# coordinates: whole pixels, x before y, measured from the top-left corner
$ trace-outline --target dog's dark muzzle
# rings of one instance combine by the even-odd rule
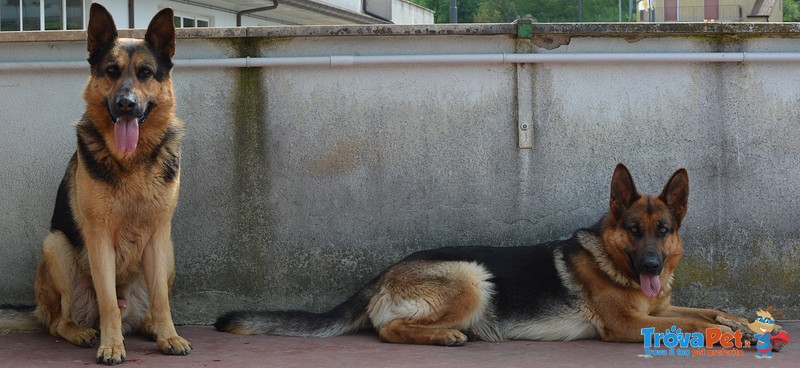
[[[657,297],[661,290],[661,283],[660,276],[665,259],[664,254],[654,245],[646,245],[634,252],[629,253],[633,267],[638,276],[641,289],[643,293],[646,297]]]
[[[130,88],[123,88],[115,97],[113,103],[109,103],[108,99],[104,100],[106,106],[108,110],[109,116],[114,126],[114,141],[118,151],[124,154],[133,153],[136,149],[138,145],[139,133],[139,126],[144,123],[152,107],[153,103],[142,104]]]
[[[125,117],[138,120],[139,125],[144,123],[154,104],[153,103],[141,104],[140,105],[139,100],[133,92],[120,92],[111,104],[107,98],[105,101],[106,109],[108,109],[108,115],[112,123],[116,124],[120,118]]]
[[[664,257],[663,253],[655,246],[644,246],[637,251],[630,254],[631,260],[634,268],[637,274],[659,275],[663,269]]]
[[[137,119],[140,124],[144,123],[145,120],[152,107],[152,103],[141,104],[133,91],[124,90],[117,94],[112,104],[108,99],[105,100],[105,104],[108,110],[112,122],[116,124],[120,117],[127,117]]]
[[[137,101],[135,94],[131,93],[121,93],[116,97],[115,102],[116,116],[125,115],[139,115],[136,110],[138,110]]]

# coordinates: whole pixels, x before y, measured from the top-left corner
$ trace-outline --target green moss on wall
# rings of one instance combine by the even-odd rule
[[[727,256],[723,254],[711,262],[696,258],[684,258],[678,268],[674,284],[676,296],[694,294],[701,306],[753,312],[758,309],[773,305],[780,310],[793,310],[800,302],[800,254],[791,250],[797,248],[791,240],[755,240],[745,247],[749,256],[743,259],[741,254]],[[787,314],[785,318],[795,319],[797,315]]]
[[[222,284],[239,286],[237,292],[247,295],[257,295],[263,292],[263,280],[268,278],[270,272],[269,255],[271,248],[269,244],[274,237],[272,225],[272,208],[269,204],[270,182],[269,178],[268,135],[268,120],[266,108],[268,94],[264,81],[265,70],[261,68],[238,68],[233,70],[235,84],[230,109],[232,113],[230,124],[233,130],[233,140],[230,148],[234,158],[234,177],[232,192],[236,201],[233,225],[237,227],[231,233],[230,246],[231,256],[222,276],[227,279]],[[228,40],[237,57],[260,57],[262,43],[259,39],[246,38]]]

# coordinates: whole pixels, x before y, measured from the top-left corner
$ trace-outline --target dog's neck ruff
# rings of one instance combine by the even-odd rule
[[[584,231],[582,230],[577,233],[578,242],[584,249],[588,251],[599,267],[601,271],[617,284],[624,287],[632,287],[630,279],[621,273],[615,265],[604,248],[600,237],[588,231]]]

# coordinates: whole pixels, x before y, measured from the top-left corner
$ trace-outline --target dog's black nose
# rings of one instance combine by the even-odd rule
[[[136,105],[135,98],[132,94],[124,94],[126,95],[121,95],[117,97],[116,102],[116,107],[120,114],[129,113],[133,111]]]
[[[643,272],[656,274],[659,273],[661,267],[660,260],[655,256],[649,256],[642,259],[641,266]]]

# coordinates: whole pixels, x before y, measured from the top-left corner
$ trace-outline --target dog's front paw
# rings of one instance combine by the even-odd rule
[[[159,349],[161,353],[169,355],[188,355],[192,349],[190,343],[182,337],[176,335],[172,337],[163,339],[161,338],[157,338],[157,344]]]
[[[744,339],[749,341],[754,344],[757,340],[754,336],[754,332],[749,328],[748,323],[746,319],[729,315],[721,315],[716,317],[716,321],[729,329],[733,331],[740,331]]]
[[[122,364],[125,360],[126,354],[123,342],[107,344],[101,344],[98,350],[96,358],[96,362],[99,364],[111,365]]]

